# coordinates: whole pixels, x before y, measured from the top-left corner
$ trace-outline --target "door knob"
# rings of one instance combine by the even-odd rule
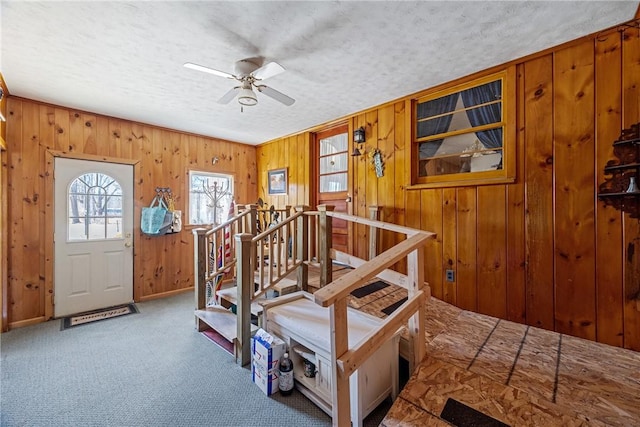
[[[132,246],[132,243],[130,242],[125,242],[125,247],[127,247],[127,248]]]
[[[350,203],[352,200],[351,196],[349,195],[348,195],[345,200],[345,202]]]

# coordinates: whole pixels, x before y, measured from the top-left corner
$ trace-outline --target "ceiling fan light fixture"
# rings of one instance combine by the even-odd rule
[[[242,88],[238,96],[238,101],[241,105],[246,106],[252,106],[256,105],[258,101],[256,95],[251,88]]]

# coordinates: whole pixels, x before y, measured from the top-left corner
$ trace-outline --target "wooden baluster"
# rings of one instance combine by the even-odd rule
[[[293,252],[301,262],[297,269],[297,285],[300,290],[308,291],[308,264],[305,262],[309,259],[308,234],[309,229],[308,224],[308,217],[304,213],[309,210],[309,206],[296,206],[296,212],[303,212],[303,214],[299,216],[297,220],[297,235],[294,244],[297,246],[294,248],[295,252]]]
[[[378,253],[378,248],[379,234],[380,232],[378,228],[374,226],[369,226],[369,260],[370,260],[376,257]],[[369,218],[373,220],[379,220],[379,216],[381,208],[378,206],[369,206]]]
[[[331,260],[331,251],[332,241],[331,239],[333,231],[332,222],[331,223],[332,218],[326,212],[333,212],[334,206],[324,205],[318,205],[318,211],[320,211],[320,216],[319,220],[320,224],[320,234],[318,237],[320,244],[320,252],[319,256],[320,264],[320,287],[325,286],[333,281],[333,266]]]
[[[426,295],[425,304],[420,305],[417,312],[409,319],[408,326],[413,358],[409,362],[409,372],[412,373],[424,357],[426,349],[425,334],[425,307],[428,303],[430,299],[430,289],[427,287],[424,291]],[[412,298],[423,288],[424,280],[424,246],[421,246],[407,255],[408,269],[408,275],[410,282],[408,289],[408,298]]]

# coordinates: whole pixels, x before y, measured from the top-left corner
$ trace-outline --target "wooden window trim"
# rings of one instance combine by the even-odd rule
[[[407,111],[412,111],[407,120],[407,124],[411,130],[408,134],[408,143],[411,148],[410,168],[407,168],[407,180],[409,184],[405,188],[409,190],[419,189],[493,184],[514,182],[516,174],[516,83],[515,66],[510,66],[504,70],[438,90],[406,101]],[[417,123],[416,110],[418,102],[422,102],[444,96],[499,79],[503,79],[502,95],[503,105],[503,144],[502,148],[503,168],[498,170],[470,172],[422,177],[418,177],[419,154],[418,150],[420,141],[442,138],[442,134],[437,138],[416,138]],[[484,127],[497,127],[495,123]],[[452,130],[451,135],[462,132]]]

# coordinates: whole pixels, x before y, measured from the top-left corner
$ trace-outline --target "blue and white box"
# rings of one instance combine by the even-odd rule
[[[266,395],[270,395],[278,391],[278,376],[279,362],[285,351],[286,345],[284,341],[270,334],[262,329],[258,329],[251,341],[252,365],[252,379]]]

